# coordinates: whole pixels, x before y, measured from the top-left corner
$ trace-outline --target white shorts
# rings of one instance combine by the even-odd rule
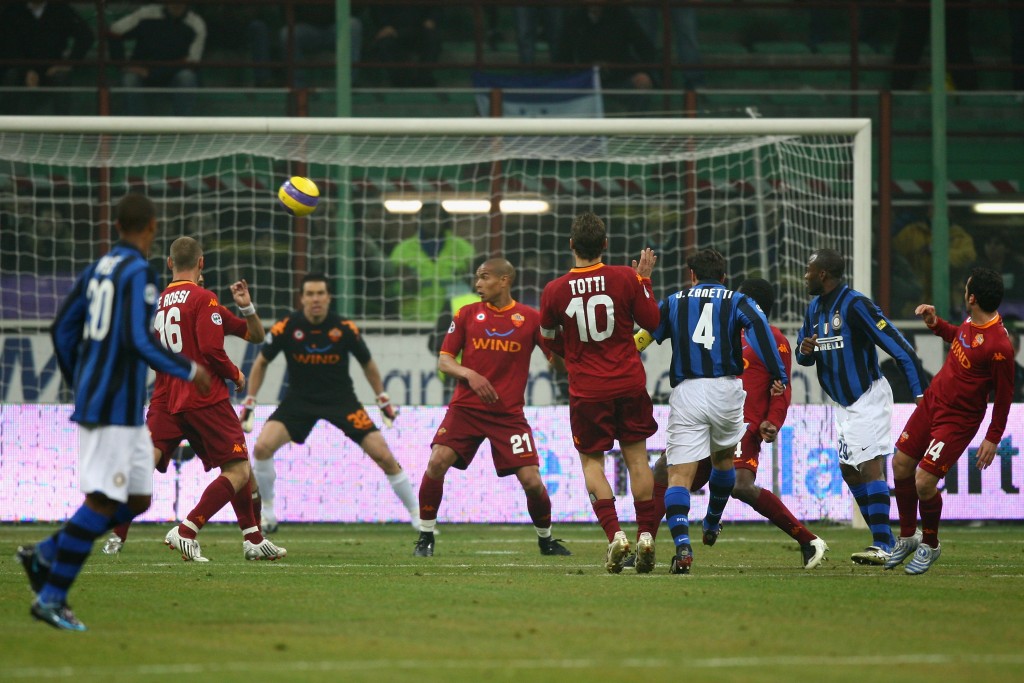
[[[866,392],[849,407],[835,406],[834,419],[838,437],[839,463],[857,468],[862,464],[880,455],[892,455],[894,446],[891,430],[891,420],[893,401],[891,387],[884,377],[872,383]]]
[[[153,495],[153,445],[147,425],[135,426],[103,426],[91,427],[79,426],[80,444],[79,463],[81,490],[86,494],[98,492],[113,500],[125,503],[130,495]]]
[[[737,446],[745,429],[743,410],[746,395],[740,379],[735,377],[703,378],[685,380],[672,389],[670,400],[670,413],[667,430],[666,458],[669,465],[697,462],[717,451]]]

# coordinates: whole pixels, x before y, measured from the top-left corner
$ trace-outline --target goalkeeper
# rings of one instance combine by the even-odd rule
[[[267,534],[277,530],[277,518],[274,506],[276,473],[273,458],[276,451],[289,442],[302,444],[320,419],[326,420],[340,429],[353,441],[384,471],[392,488],[410,514],[413,527],[419,532],[418,502],[408,476],[391,452],[384,438],[356,396],[349,372],[349,355],[353,356],[362,367],[366,379],[375,394],[384,421],[389,427],[398,413],[385,393],[380,371],[355,324],[332,311],[328,281],[323,274],[310,274],[302,278],[300,308],[273,325],[269,339],[257,356],[250,373],[249,391],[240,417],[244,431],[252,432],[256,397],[265,377],[267,365],[283,351],[287,362],[289,387],[280,404],[264,425],[255,443],[253,469],[262,501],[262,529]]]

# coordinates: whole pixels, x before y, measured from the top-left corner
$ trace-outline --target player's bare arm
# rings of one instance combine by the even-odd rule
[[[238,375],[234,382],[236,392],[241,392],[245,389],[246,383],[246,378],[243,372],[239,368]]]
[[[261,344],[265,338],[265,330],[262,322],[255,310],[246,280],[242,279],[230,285],[230,290],[235,303],[246,320],[247,324],[248,341],[255,344]]]
[[[635,260],[632,261],[632,266],[641,278],[650,278],[654,268],[657,258],[652,248],[646,248],[641,251],[639,261]]]
[[[497,402],[499,397],[495,389],[488,379],[476,371],[466,367],[457,361],[450,355],[442,352],[439,356],[438,370],[461,381],[465,381],[474,392],[483,402],[488,404]]]
[[[933,327],[936,323],[937,318],[936,314],[936,310],[934,306],[927,304],[921,304],[916,307],[915,314],[919,316],[928,327]]]
[[[770,443],[774,442],[778,434],[778,427],[765,419],[759,426],[759,432],[763,441],[766,443]]]
[[[801,343],[800,348],[800,353],[804,355],[809,355],[813,353],[817,346],[817,341],[818,335],[814,334],[813,336],[804,338]]]
[[[996,455],[997,445],[991,441],[983,440],[978,450],[976,462],[978,470],[984,470],[993,463],[995,455]]]

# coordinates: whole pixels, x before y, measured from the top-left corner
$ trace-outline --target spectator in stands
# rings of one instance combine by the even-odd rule
[[[21,272],[32,273],[41,276],[50,276],[60,274],[70,274],[75,272],[75,246],[72,225],[63,210],[55,206],[40,208],[35,215],[26,216],[19,222],[14,250],[17,261],[16,269]]]
[[[38,96],[39,88],[70,86],[71,65],[57,63],[64,59],[82,60],[92,45],[95,35],[79,14],[68,3],[33,0],[28,2],[9,2],[0,13],[0,49],[4,57],[34,62],[10,67],[3,72],[2,82],[4,86],[24,87],[35,92],[26,96],[4,95],[0,114],[43,114],[49,106],[53,114],[66,115],[70,113],[70,95],[66,93],[50,93],[45,99]]]
[[[441,41],[438,29],[439,8],[428,6],[397,6],[382,5],[371,7],[370,12],[376,32],[369,50],[373,61],[385,63],[424,64],[436,63],[440,57]],[[390,84],[395,87],[436,87],[435,75],[430,70],[397,66],[388,70]]]
[[[978,90],[978,72],[970,68],[975,62],[970,45],[970,8],[965,6],[947,6],[945,10],[945,43],[947,63],[959,67],[969,67],[951,69],[947,74],[947,87],[956,90]],[[930,28],[930,10],[928,6],[914,3],[903,3],[900,10],[899,29],[892,59],[893,66],[915,66],[919,62],[929,38]],[[895,69],[892,74],[891,90],[911,90],[918,76],[917,72],[911,69]]]
[[[588,2],[567,12],[558,46],[557,62],[590,65],[598,64],[602,66],[602,85],[611,89],[651,90],[654,86],[654,77],[649,67],[632,67],[631,64],[654,63],[657,59],[657,54],[654,46],[647,34],[627,7],[613,4]]]
[[[294,5],[294,34],[290,35],[288,25],[281,28],[279,35],[280,50],[286,61],[292,61],[297,64],[308,60],[313,53],[322,52],[334,53],[336,49],[336,36],[335,7],[333,3],[326,5]],[[360,61],[362,53],[363,27],[362,21],[357,16],[350,16],[349,20],[350,60],[353,64]],[[294,69],[294,87],[307,87],[313,84],[309,73],[303,69]],[[353,83],[357,72],[353,71]]]
[[[692,65],[682,72],[684,89],[690,90],[700,87],[704,84],[704,72],[696,66],[701,62],[697,29],[697,11],[692,7],[672,7],[669,11],[670,24],[665,23],[662,7],[638,7],[633,10],[653,44],[660,46],[658,26],[665,26],[671,29],[671,36],[675,47],[677,64]]]
[[[898,232],[893,239],[892,244],[893,250],[904,257],[921,283],[924,298],[929,301],[932,297],[932,222],[933,208],[929,207],[927,214],[909,223]],[[950,301],[962,300],[962,287],[967,269],[977,258],[973,239],[967,231],[950,220],[949,225],[949,264],[952,270],[950,280],[953,291]]]
[[[1004,298],[999,307],[1000,313],[1004,316],[1024,316],[1024,262],[1018,255],[1013,252],[1010,237],[1001,229],[988,234],[983,243],[983,257],[977,261],[974,265],[993,269],[1002,276],[1004,288]]]
[[[144,5],[110,25],[111,53],[115,60],[124,60],[124,40],[133,40],[135,44],[130,61],[139,63],[124,67],[121,84],[126,88],[156,87],[189,90],[199,87],[198,65],[202,58],[207,34],[206,22],[185,3],[168,3]],[[173,113],[178,116],[189,116],[194,109],[195,95],[191,92],[177,92],[172,99]],[[145,109],[143,96],[137,93],[130,93],[127,98],[127,112],[132,115],[143,114]],[[150,62],[180,62],[173,65],[150,64]]]
[[[227,5],[203,5],[202,10],[208,37],[205,51],[207,56],[221,50],[229,54],[231,59],[242,59],[246,54],[253,65],[250,81],[245,82],[242,70],[232,69],[235,74],[235,82],[241,85],[253,85],[257,87],[269,87],[273,85],[273,77],[267,64],[271,59],[271,26],[279,26],[281,22],[280,8],[274,5],[247,3],[234,3]]]
[[[547,6],[519,6],[513,8],[515,22],[516,40],[519,60],[521,64],[534,64],[536,60],[536,45],[538,37],[542,31],[548,45],[549,55],[558,55],[558,41],[561,35],[564,10],[561,6],[545,5]]]
[[[440,314],[446,301],[459,294],[470,291],[467,282],[468,275],[472,272],[475,251],[470,242],[453,234],[448,216],[438,204],[429,204],[424,206],[419,215],[417,234],[401,241],[391,253],[390,260],[399,270],[402,283],[402,319],[434,322]]]

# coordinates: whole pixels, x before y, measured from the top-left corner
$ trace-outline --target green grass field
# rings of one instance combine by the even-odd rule
[[[31,592],[13,553],[17,545],[35,541],[54,528],[40,525],[0,526],[4,570],[0,576],[0,680],[155,681],[188,679],[215,681],[580,681],[584,680],[719,681],[1020,681],[1024,667],[1024,538],[1022,526],[950,527],[943,530],[943,556],[928,574],[916,577],[850,564],[849,554],[865,546],[867,531],[833,526],[811,526],[833,549],[819,570],[803,571],[796,545],[772,526],[728,524],[715,548],[698,547],[691,576],[668,575],[671,543],[664,526],[658,543],[659,565],[652,575],[609,575],[603,570],[604,536],[596,525],[555,527],[575,555],[565,558],[540,556],[531,526],[444,526],[433,558],[412,558],[413,532],[405,525],[283,525],[274,540],[289,549],[289,557],[279,562],[244,562],[237,527],[209,526],[200,537],[210,564],[184,563],[160,542],[167,526],[138,525],[120,556],[92,555],[69,600],[89,632],[58,632],[28,617]]]

